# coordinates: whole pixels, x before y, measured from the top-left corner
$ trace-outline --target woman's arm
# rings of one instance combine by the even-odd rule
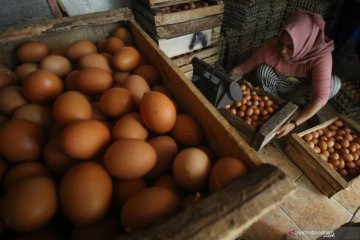
[[[297,126],[301,124],[309,119],[313,116],[323,107],[323,103],[317,100],[311,100],[310,102],[305,105],[305,107],[291,122],[287,123],[280,128],[277,133],[277,139],[286,135]]]

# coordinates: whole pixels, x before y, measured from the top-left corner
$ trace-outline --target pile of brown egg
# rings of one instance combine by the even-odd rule
[[[343,89],[355,100],[359,101],[360,99],[360,80],[356,81],[343,80],[341,81],[342,89]]]
[[[338,119],[332,124],[325,128],[319,129],[310,133],[306,134],[302,137],[316,153],[320,154],[321,158],[325,161],[335,170],[343,177],[348,180],[360,174],[360,138],[354,133],[352,129],[347,126],[342,120]]]
[[[190,10],[198,8],[206,7],[209,6],[208,2],[204,1],[197,1],[195,2],[191,1],[188,3],[176,5],[171,6],[163,7],[159,9],[161,13],[170,13],[183,11]]]
[[[208,194],[216,192],[247,172],[247,168],[239,159],[232,157],[215,159],[210,149],[205,146],[204,130],[194,117],[180,110],[171,92],[162,85],[160,73],[138,49],[131,33],[125,28],[118,28],[107,38],[95,43],[85,39],[77,40],[61,49],[50,49],[46,43],[38,41],[24,42],[15,51],[19,64],[12,69],[1,64],[0,69],[0,237],[18,237],[24,239],[44,239],[43,234],[49,239],[105,239],[114,238],[119,234],[147,228],[174,214]]]
[[[243,95],[243,99],[240,101],[224,107],[240,118],[246,122],[250,126],[256,128],[262,125],[274,114],[280,109],[280,106],[272,101],[268,96],[264,95],[259,95],[256,90],[246,84],[242,84],[240,85]]]

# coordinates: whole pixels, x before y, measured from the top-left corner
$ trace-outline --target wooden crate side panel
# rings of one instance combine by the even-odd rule
[[[289,155],[292,160],[304,173],[321,192],[325,195],[329,197],[336,193],[339,190],[332,188],[329,184],[317,171],[312,165],[308,164],[307,165],[306,159],[310,157],[297,143],[291,140],[289,140],[289,141],[285,148],[285,152]]]
[[[210,29],[221,26],[222,18],[223,18],[222,14],[217,14],[219,15],[215,15],[198,19],[174,24],[160,26],[156,27],[156,31],[158,39],[167,39],[182,35],[199,32],[208,29]]]
[[[162,51],[166,53],[167,56],[171,58],[183,54],[193,51],[201,49],[205,47],[211,46],[219,41],[219,37],[218,32],[220,31],[219,26],[218,28],[210,29],[203,31],[202,32],[205,37],[206,37],[207,41],[207,45],[203,46],[200,42],[197,42],[192,49],[190,49],[190,45],[193,39],[194,35],[194,33],[189,34],[169,39],[162,39],[158,40],[159,47]]]
[[[222,14],[224,10],[224,6],[222,5],[212,5],[212,6],[189,10],[160,15],[155,15],[154,17],[156,26],[160,26],[178,23],[192,20],[209,16],[213,15]]]
[[[219,56],[218,55],[214,55],[212,56],[206,57],[202,59],[205,62],[209,64],[213,64],[217,62],[219,58]],[[182,72],[186,72],[194,70],[193,69],[193,65],[191,64],[187,64],[189,65],[185,65],[181,67],[180,68]]]
[[[170,89],[173,93],[181,106],[194,116],[199,123],[204,127],[209,146],[214,150],[218,157],[229,156],[237,156],[244,161],[245,164],[251,168],[260,164],[261,162],[256,153],[245,141],[241,136],[237,134],[235,128],[230,125],[193,84],[189,79],[187,79],[176,65],[162,52],[159,49],[155,42],[143,32],[137,24],[131,24],[131,29],[137,42],[139,49],[148,57],[152,64],[158,67],[163,79],[167,79],[163,84]]]
[[[244,122],[241,118],[238,117],[227,109],[219,109],[219,111],[230,123],[234,125],[237,130],[246,141],[249,144],[251,144],[251,142],[256,130],[251,126],[250,126]]]
[[[339,118],[337,117],[335,117],[331,119],[320,124],[306,130],[299,133],[297,134],[301,137],[302,137],[307,134],[317,130],[325,128],[329,126]]]
[[[298,162],[300,168],[307,165],[311,167],[315,171],[316,175],[312,176],[314,183],[317,181],[324,181],[332,188],[337,192],[347,187],[349,183],[343,178],[333,169],[317,154],[295,133],[291,135],[291,136],[287,145],[293,145],[297,152],[293,152],[290,155],[290,157]],[[296,153],[301,151],[301,155]]]
[[[254,138],[251,145],[255,150],[259,150],[260,149],[264,146],[276,135],[276,131],[295,113],[298,107],[298,106],[290,102],[289,102],[272,116],[263,124],[255,134]]]
[[[89,36],[88,40],[95,42],[97,40],[107,37],[109,32],[112,32],[117,27],[124,25],[116,22],[133,18],[130,9],[119,9],[108,12],[105,14],[89,14],[68,18],[62,18],[35,24],[28,25],[21,27],[8,28],[8,29],[0,33],[0,42],[1,62],[13,68],[18,62],[15,56],[14,51],[21,43],[32,40],[39,40],[47,43],[50,49],[52,49],[64,47],[76,40],[84,39],[84,36]],[[91,29],[87,26],[91,24]],[[47,36],[55,36],[50,38]]]
[[[177,57],[176,57],[171,60],[179,67],[189,64],[191,64],[192,58],[195,57],[202,59],[215,55],[217,55],[219,51],[219,46],[217,45],[206,49],[196,52],[184,55],[185,56]]]
[[[253,223],[266,213],[272,209],[280,202],[284,199],[284,194],[290,194],[295,190],[295,185],[287,179],[273,166],[265,164],[259,167],[256,171],[250,173],[245,177],[241,178],[226,188],[208,198],[206,198],[199,204],[191,206],[161,225],[156,226],[146,231],[147,239],[166,239],[178,240],[187,239],[234,239]],[[141,232],[131,235],[124,235],[116,239],[119,240],[125,239],[132,240],[144,239],[145,232]],[[196,218],[193,217],[196,211]]]

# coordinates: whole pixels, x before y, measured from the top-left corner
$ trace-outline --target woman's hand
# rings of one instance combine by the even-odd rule
[[[237,81],[241,79],[242,79],[242,75],[241,73],[237,68],[237,67],[233,68],[229,73],[230,74],[228,74],[230,78]]]
[[[280,128],[277,132],[277,136],[275,137],[280,138],[286,135],[295,128],[295,124],[290,122],[289,122],[285,124],[281,127]]]

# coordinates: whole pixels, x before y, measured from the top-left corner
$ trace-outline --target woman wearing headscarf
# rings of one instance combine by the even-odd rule
[[[336,95],[341,86],[340,79],[336,76],[332,75],[332,57],[331,53],[334,48],[333,42],[326,37],[324,33],[325,22],[320,15],[297,10],[287,21],[277,37],[272,38],[265,42],[255,53],[250,59],[231,70],[230,74],[242,76],[256,69],[258,78],[264,90],[272,94],[293,102],[303,107],[300,113],[293,119],[281,127],[276,134],[278,138],[286,135],[292,130],[315,115],[327,102],[331,98]]]

